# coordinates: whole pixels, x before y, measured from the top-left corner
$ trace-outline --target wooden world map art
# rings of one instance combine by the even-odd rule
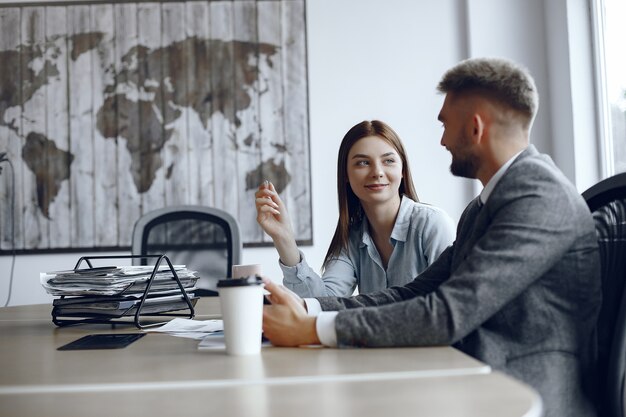
[[[27,252],[86,249],[107,250],[129,248],[133,224],[144,213],[161,207],[182,204],[204,205],[224,209],[238,219],[245,245],[262,245],[270,242],[256,223],[254,193],[264,178],[273,182],[289,208],[297,239],[304,243],[312,241],[305,6],[304,0],[258,1],[123,2],[27,5],[13,4],[0,6],[0,152],[6,152],[15,169],[15,216],[11,216],[11,170],[5,169],[0,176],[0,251],[12,250],[11,235],[14,226],[16,250]]]

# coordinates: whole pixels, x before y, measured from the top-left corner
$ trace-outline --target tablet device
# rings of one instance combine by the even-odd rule
[[[88,335],[60,347],[56,350],[77,350],[100,349],[116,349],[123,348],[145,335],[144,333],[134,333],[132,334],[100,334]]]

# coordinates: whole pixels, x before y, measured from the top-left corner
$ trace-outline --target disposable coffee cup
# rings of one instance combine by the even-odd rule
[[[231,269],[231,278],[240,278],[257,275],[260,276],[262,275],[261,270],[261,264],[249,264],[245,265],[233,265]]]
[[[217,288],[219,293],[227,354],[238,356],[259,354],[261,347],[263,303],[263,286],[262,279],[257,276],[247,276],[249,277],[226,279],[218,281]]]

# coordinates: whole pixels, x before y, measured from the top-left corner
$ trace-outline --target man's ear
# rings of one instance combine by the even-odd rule
[[[474,143],[480,143],[482,140],[486,130],[486,126],[485,121],[483,117],[480,113],[475,113],[472,118],[472,136]]]

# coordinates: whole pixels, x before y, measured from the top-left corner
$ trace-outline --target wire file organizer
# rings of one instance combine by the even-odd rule
[[[52,320],[55,325],[62,326],[90,323],[121,323],[128,324],[133,323],[139,329],[163,324],[167,321],[142,323],[141,317],[161,317],[165,316],[172,317],[178,316],[191,318],[195,316],[194,306],[198,298],[190,298],[169,258],[165,255],[123,255],[119,256],[84,256],[79,259],[74,268],[73,272],[95,270],[91,260],[148,258],[157,259],[150,276],[146,282],[145,288],[139,297],[128,298],[133,301],[131,306],[122,309],[115,314],[100,314],[91,311],[85,312],[68,313],[59,306],[54,306],[52,312]],[[177,308],[181,303],[170,304],[178,306],[167,311],[167,303],[164,311],[150,311],[150,304],[147,300],[158,301],[158,297],[150,298],[150,291],[158,272],[163,271],[160,267],[164,260],[181,295],[180,301],[184,301],[186,308]],[[113,296],[99,296],[99,301],[118,299],[127,295],[122,292]],[[71,299],[80,302],[82,296],[71,297]],[[89,268],[80,268],[84,261]],[[188,309],[189,313],[185,314],[178,312]],[[66,299],[66,295],[61,295],[61,299]],[[167,295],[171,297],[171,293]],[[132,321],[128,320],[132,317]]]

